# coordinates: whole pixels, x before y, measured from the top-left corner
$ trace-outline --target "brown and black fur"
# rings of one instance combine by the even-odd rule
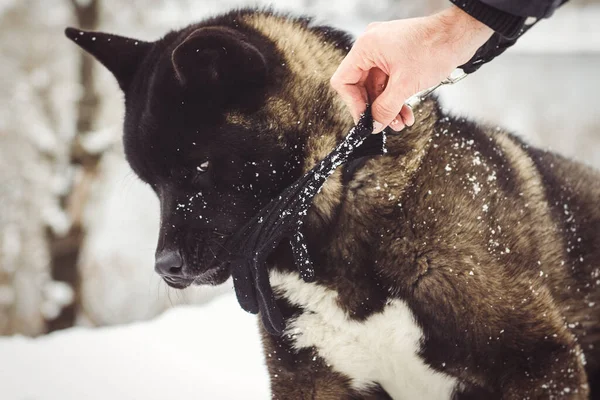
[[[338,302],[349,318],[361,321],[382,310],[389,299],[406,300],[424,334],[420,355],[432,369],[449,374],[461,382],[454,398],[600,398],[600,173],[555,154],[532,148],[510,133],[443,114],[435,99],[429,99],[416,110],[416,125],[387,138],[387,154],[359,160],[336,171],[316,198],[304,227],[319,284],[338,292]],[[182,288],[192,283],[223,283],[230,274],[218,257],[222,242],[286,186],[324,157],[352,126],[352,119],[327,83],[352,43],[345,33],[268,11],[240,10],[170,33],[152,44],[104,34],[67,31],[69,36],[113,71],[125,95],[126,112],[124,138],[127,159],[140,178],[151,185],[161,200],[161,229],[156,259],[176,261],[171,267],[159,270],[169,285]],[[262,334],[274,399],[389,399],[380,386],[365,394],[351,391],[348,378],[330,368],[315,351],[293,351],[288,338]],[[272,269],[295,270],[288,244],[283,244],[269,262]],[[287,318],[303,312],[280,299],[279,304]],[[212,163],[208,173],[196,174],[194,166],[206,159]],[[189,199],[200,191],[203,197],[200,205]]]

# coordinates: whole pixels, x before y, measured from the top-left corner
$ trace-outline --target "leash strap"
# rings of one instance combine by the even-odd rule
[[[522,28],[516,36],[511,38],[507,38],[498,33],[494,33],[488,41],[481,47],[477,51],[473,57],[466,63],[458,67],[463,70],[466,74],[470,74],[476,71],[485,64],[491,61],[516,43],[521,36],[522,36],[541,20],[530,16],[525,22]]]
[[[248,312],[255,314],[260,313],[264,327],[271,335],[282,335],[285,328],[284,319],[278,307],[269,281],[268,268],[266,264],[267,259],[284,239],[289,239],[296,264],[302,278],[308,282],[314,281],[315,272],[309,256],[306,242],[301,231],[302,225],[314,197],[319,193],[328,177],[341,165],[351,160],[368,155],[382,154],[382,135],[373,135],[373,121],[369,106],[358,123],[336,147],[333,151],[307,173],[288,187],[275,199],[270,202],[225,244],[237,299],[241,307]]]
[[[548,9],[545,15],[541,18],[532,17],[526,18],[520,30],[517,34],[506,37],[497,32],[493,34],[489,41],[484,44],[469,61],[460,67],[466,74],[470,74],[476,71],[483,65],[489,62],[501,54],[517,42],[517,40],[538,23],[541,19],[550,17],[554,10],[568,2],[570,0],[552,0],[548,5]],[[465,12],[470,13],[469,5],[464,2],[451,1],[456,5],[462,8]]]

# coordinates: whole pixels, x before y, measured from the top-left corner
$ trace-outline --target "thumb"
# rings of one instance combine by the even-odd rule
[[[391,78],[390,81],[384,91],[374,100],[372,107],[372,113],[374,121],[374,129],[373,133],[379,133],[393,121],[399,114],[404,104],[404,101],[410,96],[406,94],[404,88],[397,80]]]
[[[342,62],[330,80],[330,84],[338,93],[348,108],[355,122],[357,122],[361,113],[366,109],[366,105],[368,101],[368,95],[365,86],[365,81],[368,75],[368,70],[364,70],[357,65],[355,53],[351,51]]]

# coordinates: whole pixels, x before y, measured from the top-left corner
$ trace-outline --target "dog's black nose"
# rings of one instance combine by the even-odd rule
[[[156,272],[163,277],[178,278],[183,278],[183,260],[179,253],[179,252],[171,250],[163,250],[156,255],[155,268]]]

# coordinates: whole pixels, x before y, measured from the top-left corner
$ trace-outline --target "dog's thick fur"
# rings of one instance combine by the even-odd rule
[[[600,398],[600,174],[583,165],[529,146],[507,132],[444,115],[435,99],[429,99],[416,110],[416,124],[397,135],[388,135],[386,155],[361,159],[340,169],[327,182],[310,211],[304,231],[316,269],[317,283],[300,282],[287,244],[281,245],[270,261],[271,280],[289,326],[284,337],[262,336],[275,399],[339,399],[432,398],[442,393],[454,398]],[[179,263],[161,271],[169,285],[182,288],[192,283],[223,283],[230,273],[218,260],[223,241],[285,187],[325,156],[352,126],[352,119],[329,85],[329,79],[352,43],[345,33],[267,11],[240,10],[170,33],[152,44],[111,35],[67,30],[67,34],[114,73],[125,94],[126,112],[124,138],[127,159],[140,178],[151,185],[161,200],[161,231],[156,257]],[[429,379],[444,390],[432,393]],[[396,345],[409,350],[407,354],[394,353]],[[413,344],[405,348],[402,341],[410,335]]]

